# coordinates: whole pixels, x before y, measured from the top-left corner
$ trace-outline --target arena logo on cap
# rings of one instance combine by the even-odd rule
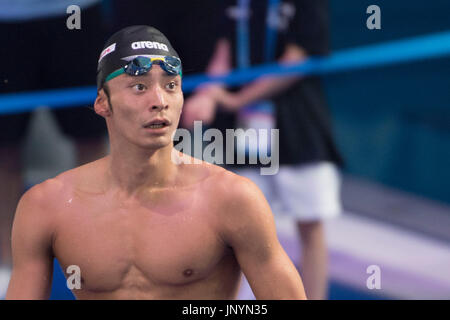
[[[142,49],[146,48],[151,49],[160,49],[165,51],[169,51],[169,50],[166,44],[161,43],[154,41],[140,41],[136,42],[133,42],[131,45],[132,49],[136,50],[137,49]]]
[[[116,43],[113,43],[102,51],[100,57],[98,61],[99,62],[108,54],[114,51],[115,51],[116,45]]]

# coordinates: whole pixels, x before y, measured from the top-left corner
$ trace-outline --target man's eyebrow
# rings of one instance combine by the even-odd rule
[[[170,74],[166,72],[164,72],[164,76],[169,77],[175,78],[179,76],[179,74],[173,75],[174,74]]]

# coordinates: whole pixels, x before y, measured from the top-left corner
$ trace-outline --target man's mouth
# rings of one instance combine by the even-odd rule
[[[168,120],[164,119],[155,119],[151,121],[144,125],[145,128],[153,129],[157,129],[165,127],[171,124],[170,123]]]
[[[166,125],[162,123],[160,124],[152,124],[145,127],[148,128],[153,128],[151,129],[161,128],[165,126]]]

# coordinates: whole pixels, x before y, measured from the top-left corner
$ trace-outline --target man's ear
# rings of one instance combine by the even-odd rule
[[[105,118],[110,116],[111,114],[111,109],[109,104],[109,100],[103,88],[98,91],[98,93],[94,105],[94,109],[96,113]]]

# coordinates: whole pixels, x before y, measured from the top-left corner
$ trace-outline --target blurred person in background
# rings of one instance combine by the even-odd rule
[[[91,85],[95,85],[95,80],[92,76],[97,66],[98,53],[104,41],[104,33],[102,25],[101,0],[0,0],[0,35],[4,42],[0,55],[2,63],[0,70],[0,94]],[[0,178],[2,182],[0,189],[0,296],[4,295],[11,271],[11,248],[10,240],[12,220],[17,203],[24,190],[24,185],[21,155],[23,144],[31,117],[31,112],[0,114]],[[98,158],[106,154],[105,141],[106,127],[102,119],[86,106],[79,106],[52,110],[62,132],[73,140],[76,148],[77,162],[80,165]],[[80,29],[68,29],[67,21],[71,14],[66,12],[70,5],[78,5],[80,9]]]

